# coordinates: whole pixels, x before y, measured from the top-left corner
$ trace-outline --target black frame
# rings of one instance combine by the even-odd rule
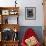
[[[28,20],[36,20],[36,7],[25,7],[25,19]]]

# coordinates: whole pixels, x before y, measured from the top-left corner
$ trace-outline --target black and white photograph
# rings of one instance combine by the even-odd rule
[[[35,20],[36,18],[36,8],[34,7],[26,7],[25,10],[25,17],[28,21],[28,19],[31,20]]]

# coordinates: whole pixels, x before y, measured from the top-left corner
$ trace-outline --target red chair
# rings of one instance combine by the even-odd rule
[[[33,30],[32,28],[28,28],[25,33],[23,38],[22,39],[21,45],[23,46],[27,46],[25,42],[25,39],[29,39],[27,38],[34,36],[37,40],[37,35],[36,34]],[[41,46],[40,42],[38,41],[36,45],[34,46]]]

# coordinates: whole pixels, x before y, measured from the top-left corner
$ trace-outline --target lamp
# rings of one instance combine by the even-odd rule
[[[16,1],[18,0],[15,0],[15,8],[17,3]]]
[[[13,40],[15,40],[13,41],[18,40],[18,33],[16,27],[14,30],[14,35]]]

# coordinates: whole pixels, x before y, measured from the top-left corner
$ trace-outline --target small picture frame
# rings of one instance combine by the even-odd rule
[[[9,15],[9,10],[2,10],[2,15]]]
[[[28,20],[35,20],[36,18],[36,7],[25,7],[25,19]]]

